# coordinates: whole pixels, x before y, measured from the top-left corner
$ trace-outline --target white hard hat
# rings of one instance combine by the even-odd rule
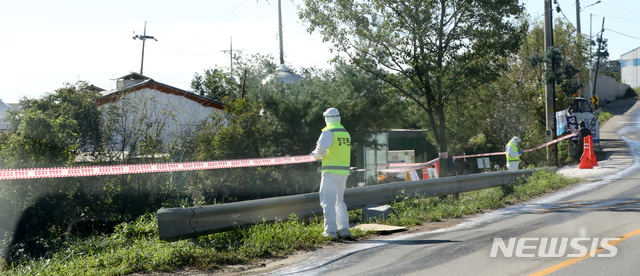
[[[328,108],[323,114],[324,117],[336,117],[340,116],[339,111],[335,108]]]
[[[517,143],[521,142],[520,138],[516,136],[515,135],[512,139],[513,141]]]

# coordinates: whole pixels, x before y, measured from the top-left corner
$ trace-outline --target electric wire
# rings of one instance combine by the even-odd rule
[[[558,9],[557,9],[563,16],[566,20],[567,22],[572,28],[577,29],[568,18],[564,13],[562,8],[561,7],[559,3],[559,0],[556,4]]]
[[[615,31],[608,28],[604,28],[607,30],[617,34],[625,36],[631,38],[640,40],[640,38],[629,35]]]
[[[612,7],[621,9],[625,11],[638,12],[640,12],[639,10],[630,9],[627,7],[622,7],[618,6],[605,2],[601,2],[602,4],[607,5]]]

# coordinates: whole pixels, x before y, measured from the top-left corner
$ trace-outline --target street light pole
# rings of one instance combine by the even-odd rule
[[[576,23],[578,35],[579,34],[581,34],[581,21],[580,14],[581,10],[583,10],[591,6],[601,3],[601,0],[599,0],[591,4],[584,7],[584,9],[580,9],[580,4],[579,0],[576,0],[576,17],[577,25]]]

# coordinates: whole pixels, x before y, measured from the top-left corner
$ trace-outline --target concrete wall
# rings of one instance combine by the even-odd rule
[[[640,47],[621,55],[621,81],[624,83],[629,85],[633,88],[640,87]]]
[[[627,90],[630,86],[626,84],[618,82],[615,78],[613,78],[603,75],[598,74],[596,84],[596,94],[599,98],[600,103],[603,104],[609,101],[613,101],[618,98],[623,97]],[[592,83],[584,88],[584,97],[589,100],[592,97],[593,93]],[[592,73],[592,80],[594,75]]]

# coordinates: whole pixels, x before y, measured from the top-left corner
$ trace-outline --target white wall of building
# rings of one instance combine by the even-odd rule
[[[6,104],[0,99],[0,131],[7,130],[8,130],[10,126],[8,122],[5,118],[8,115],[8,111],[12,109],[11,108],[10,106]]]
[[[129,144],[132,139],[143,139],[147,136],[160,138],[165,145],[181,139],[185,135],[189,135],[194,131],[198,124],[205,120],[212,114],[225,112],[217,108],[204,106],[197,102],[181,96],[162,92],[148,88],[144,88],[136,91],[129,92],[121,96],[117,101],[104,104],[99,107],[103,113],[104,119],[116,123],[113,134],[114,138],[112,150],[131,150],[121,143]],[[120,118],[114,121],[113,118]]]
[[[640,87],[640,47],[633,50],[622,55],[620,60],[621,64],[621,81],[626,84],[633,88],[637,88]]]

